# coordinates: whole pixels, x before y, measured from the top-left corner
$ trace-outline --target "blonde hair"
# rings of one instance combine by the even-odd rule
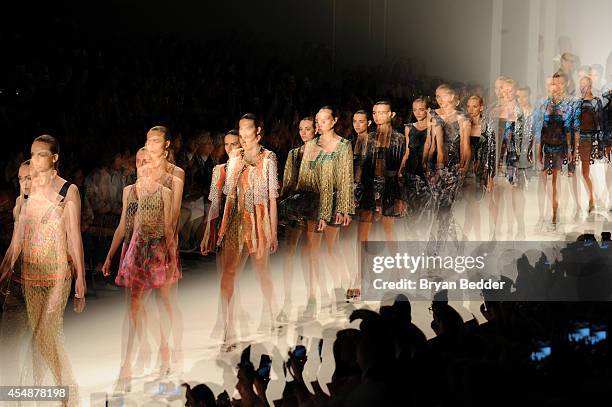
[[[503,81],[507,84],[511,85],[514,91],[515,90],[517,89],[517,82],[511,78],[505,78]]]
[[[473,94],[475,95],[471,95],[468,99],[468,101],[471,100],[476,100],[479,104],[480,106],[484,106],[484,99],[479,95]]]
[[[449,85],[445,83],[443,83],[436,88],[436,92],[440,90],[444,90],[447,91],[453,95],[453,104],[454,102],[458,106],[459,101],[459,95],[457,91]]]

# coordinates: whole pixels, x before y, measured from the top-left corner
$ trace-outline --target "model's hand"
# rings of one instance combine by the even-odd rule
[[[201,253],[203,256],[207,256],[209,253],[208,245],[206,241],[206,239],[202,239],[201,243],[200,244],[200,249]]]
[[[111,261],[108,257],[106,258],[101,270],[103,275],[106,277],[107,277],[110,275],[110,271]]]
[[[343,221],[343,217],[341,213],[337,213],[335,216],[334,224],[337,225],[341,224]]]
[[[325,220],[321,219],[318,224],[317,231],[323,231],[327,226],[327,222]]]
[[[352,220],[352,216],[348,214],[345,214],[343,215],[342,226],[348,226],[351,224]]]
[[[262,241],[258,241],[257,244],[257,246],[255,254],[256,259],[262,259],[264,256],[267,249],[268,251],[268,249],[265,245],[260,242]]]
[[[78,276],[76,280],[75,285],[75,298],[85,298],[86,290],[86,286],[84,278],[82,276]]]
[[[86,301],[84,297],[82,298],[75,298],[74,301],[74,308],[73,308],[75,312],[80,313],[84,310],[86,305]]]
[[[396,207],[396,211],[398,214],[398,215],[403,217],[404,216],[407,214],[407,204],[405,201],[401,200],[396,200],[396,204],[395,202]]]
[[[377,206],[375,210],[374,211],[374,222],[378,222],[382,217],[382,206]]]
[[[460,176],[465,176],[467,172],[468,166],[467,162],[464,162],[460,164],[459,171]]]
[[[303,371],[308,357],[298,358],[295,357],[292,352],[289,352],[289,358],[286,363],[287,369],[293,378],[299,382],[303,382]]]
[[[11,273],[11,270],[7,265],[0,270],[0,285],[5,279],[9,278],[9,277]]]
[[[270,245],[270,253],[272,254],[276,252],[278,248],[278,239],[276,234],[275,233],[272,237]]]

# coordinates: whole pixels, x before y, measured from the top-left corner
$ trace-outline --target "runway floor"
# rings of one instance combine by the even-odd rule
[[[286,310],[292,321],[271,333],[258,333],[262,304],[262,296],[255,273],[247,267],[239,277],[240,300],[242,313],[238,313],[240,341],[235,351],[227,353],[220,352],[221,339],[212,336],[219,310],[219,282],[214,259],[201,257],[194,254],[184,258],[183,278],[179,284],[178,304],[183,314],[184,326],[183,348],[184,366],[175,370],[166,381],[198,383],[203,382],[210,386],[215,395],[226,389],[233,396],[236,382],[236,365],[245,346],[252,344],[251,359],[256,366],[262,353],[271,355],[273,363],[268,395],[270,401],[280,398],[285,382],[282,365],[288,352],[303,336],[310,355],[305,371],[307,381],[319,380],[325,392],[333,371],[332,346],[337,330],[349,327],[358,327],[358,322],[348,323],[348,316],[355,307],[369,307],[377,311],[379,303],[347,303],[343,301],[328,308],[320,309],[316,318],[311,320],[299,319],[306,305],[306,294],[300,265],[296,265],[293,281],[293,304]],[[113,397],[113,388],[120,370],[122,332],[126,303],[123,291],[110,291],[99,289],[96,298],[89,298],[85,313],[75,315],[70,304],[67,308],[65,323],[66,346],[80,390],[81,404],[87,406],[120,405],[131,406],[184,406],[183,392],[177,396],[159,395],[159,382],[155,360],[156,350],[153,344],[153,359],[150,367],[132,381],[132,391],[120,397]],[[536,192],[537,185],[534,181],[529,185],[525,196],[527,200],[525,212],[526,233],[525,240],[561,240],[589,231],[598,235],[601,231],[612,230],[606,201],[591,214],[582,213],[575,217],[576,208],[565,185],[561,191],[561,219],[556,231],[536,226],[538,219]],[[459,201],[453,210],[459,226],[465,225],[466,204],[480,214],[481,236],[475,236],[473,231],[467,236],[471,240],[489,240],[488,202],[487,198],[474,202]],[[430,327],[431,317],[427,302],[412,303],[413,322],[423,330],[428,337],[434,336]],[[282,244],[278,253],[271,257],[271,274],[275,287],[277,302],[281,302],[283,274],[282,266],[283,252]],[[481,322],[485,321],[479,311],[480,302],[465,304],[453,304],[465,320],[472,319],[472,314]],[[517,232],[516,227],[502,221],[496,235],[497,240],[514,240]],[[398,240],[420,240],[424,238],[402,224],[397,224]],[[322,364],[316,356],[318,338],[323,338]],[[376,231],[371,240],[385,240],[381,231]],[[511,202],[510,192],[501,195],[506,202]],[[507,213],[502,219],[513,219]],[[505,211],[511,210],[511,205],[507,205]]]

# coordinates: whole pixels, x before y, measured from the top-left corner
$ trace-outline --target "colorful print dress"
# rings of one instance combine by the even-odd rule
[[[164,202],[162,194],[164,186],[160,185],[153,193],[138,197],[135,184],[129,191],[126,218],[126,230],[119,271],[115,281],[117,285],[136,290],[148,290],[161,287],[172,281],[176,273],[176,261],[169,254],[168,240],[164,233]]]

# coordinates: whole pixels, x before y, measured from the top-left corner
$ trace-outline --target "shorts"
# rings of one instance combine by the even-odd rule
[[[515,167],[507,167],[507,177],[508,181],[511,185],[520,189],[520,190],[524,190],[528,183],[528,169]]]
[[[563,165],[565,157],[565,153],[562,151],[546,151],[542,154],[544,155],[543,159],[544,165],[543,170],[545,171],[560,170]]]
[[[481,141],[480,137],[475,137],[471,136],[470,139],[472,158],[474,161],[478,160],[478,153],[480,148],[481,142]]]
[[[578,146],[578,152],[580,155],[580,161],[584,162],[587,161],[591,161],[591,155],[593,152],[593,142],[590,137],[584,137],[583,139],[582,134],[580,138],[580,143]]]

